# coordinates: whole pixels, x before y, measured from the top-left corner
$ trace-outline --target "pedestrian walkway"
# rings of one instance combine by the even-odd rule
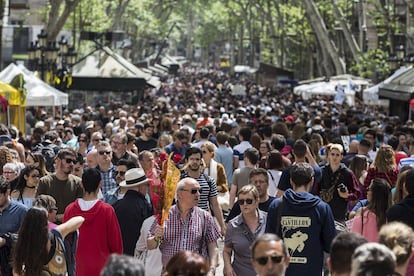
[[[216,270],[216,276],[222,276],[224,275],[223,272],[224,265],[223,260],[223,253],[224,243],[224,239],[220,239],[218,240],[219,256],[219,265]]]

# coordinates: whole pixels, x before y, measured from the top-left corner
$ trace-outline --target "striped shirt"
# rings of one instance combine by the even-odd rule
[[[400,161],[398,165],[399,170],[400,169],[405,166],[409,166],[414,167],[414,155],[412,155],[409,157],[400,159]]]
[[[199,183],[202,190],[198,203],[198,207],[202,208],[204,210],[209,211],[210,209],[209,198],[214,197],[218,195],[216,183],[214,179],[205,174],[201,173],[198,178],[196,178],[197,182]],[[184,171],[181,175],[181,179],[188,177],[190,176]]]
[[[239,163],[238,168],[242,168],[245,166],[244,161],[244,153],[246,150],[246,149],[254,147],[247,141],[242,141],[241,143],[233,147],[233,156],[239,160]]]
[[[195,206],[191,211],[187,219],[182,218],[177,205],[173,205],[170,210],[168,217],[164,225],[164,235],[159,248],[162,254],[162,261],[164,268],[172,256],[181,251],[187,250],[198,253],[208,260],[208,243],[215,242],[220,238],[220,232],[212,216],[207,212]],[[156,219],[149,230],[150,235],[154,236],[157,223]]]

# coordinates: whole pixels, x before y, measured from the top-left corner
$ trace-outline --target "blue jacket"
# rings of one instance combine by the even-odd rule
[[[266,227],[266,232],[277,234],[282,237],[291,257],[290,263],[285,275],[321,275],[323,266],[323,252],[329,252],[331,243],[336,234],[333,215],[329,205],[324,202],[318,197],[306,192],[296,192],[289,188],[284,194],[283,199],[274,200],[270,206],[268,212],[268,217]],[[280,211],[277,211],[282,200],[282,207]],[[279,218],[279,224],[276,223]]]

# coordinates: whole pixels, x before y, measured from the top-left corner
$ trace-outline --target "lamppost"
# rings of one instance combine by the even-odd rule
[[[29,60],[28,61],[29,69],[33,71],[40,71],[41,79],[49,84],[53,84],[58,88],[63,90],[71,84],[70,69],[76,61],[76,53],[74,47],[69,47],[68,42],[63,35],[59,42],[53,41],[47,41],[47,34],[43,28],[37,36],[38,40],[31,42],[28,51]]]
[[[399,44],[395,47],[394,52],[394,53],[389,55],[388,61],[391,72],[393,72],[399,68],[400,67],[404,65],[405,57],[405,48],[403,44]]]

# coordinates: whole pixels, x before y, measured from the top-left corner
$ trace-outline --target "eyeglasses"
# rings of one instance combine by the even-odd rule
[[[189,189],[191,190],[186,189],[182,189],[182,191],[192,192],[190,193],[192,194],[196,194],[197,192],[201,194],[202,193],[202,189],[200,187],[199,189],[195,188],[193,189]]]
[[[117,176],[119,174],[121,176],[125,176],[125,173],[127,172],[123,171],[114,171],[115,176]]]
[[[99,151],[98,153],[101,155],[110,155],[111,153],[111,151]]]
[[[3,171],[3,174],[14,174],[17,172],[11,171]]]
[[[253,199],[247,198],[249,199],[239,199],[238,201],[239,205],[244,205],[245,203],[249,205],[253,203],[254,199]]]
[[[121,145],[125,143],[121,142],[111,141],[111,143],[117,145]]]
[[[62,160],[66,160],[64,161],[68,164],[72,164],[70,163],[76,164],[77,162],[78,161],[70,158],[66,158]]]
[[[277,264],[281,262],[283,258],[283,256],[264,256],[266,257],[261,257],[255,258],[255,260],[259,265],[263,266],[267,264],[270,258],[273,264]]]

